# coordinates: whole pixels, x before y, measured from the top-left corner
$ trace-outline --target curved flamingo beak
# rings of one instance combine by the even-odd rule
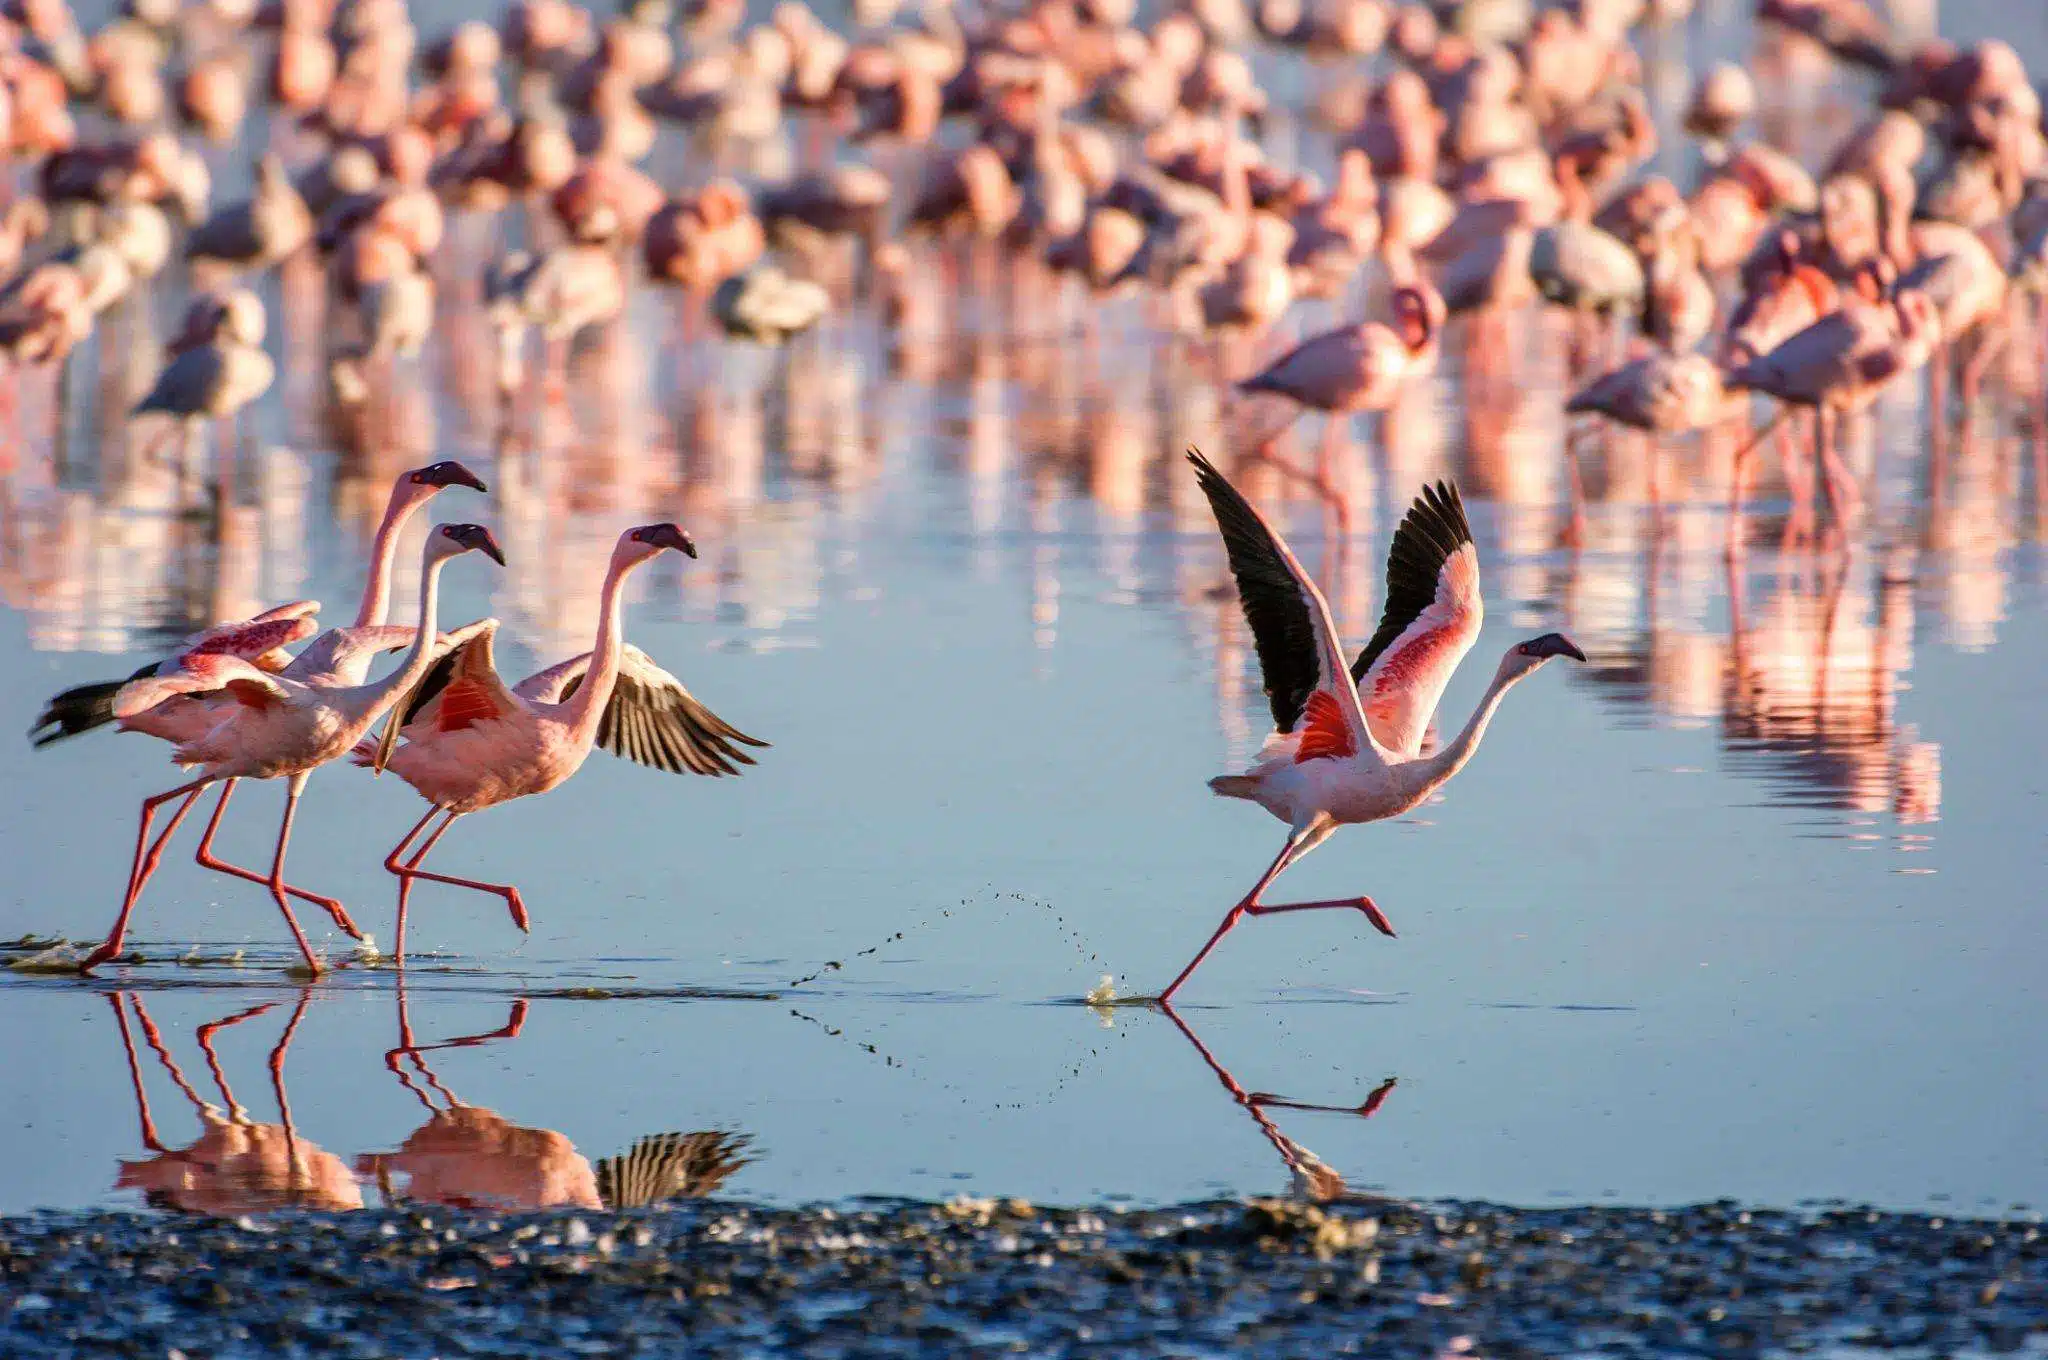
[[[1566,656],[1580,662],[1588,661],[1585,653],[1565,635],[1553,632],[1522,643],[1519,649],[1523,654],[1541,659],[1559,656]]]
[[[634,540],[660,548],[674,549],[693,559],[698,556],[697,548],[689,535],[674,523],[661,523],[640,527],[630,532]]]
[[[483,526],[472,524],[447,525],[447,534],[467,550],[482,552],[501,567],[507,563],[502,549],[490,531]]]
[[[453,486],[464,487],[485,493],[489,489],[484,482],[458,461],[444,460],[420,469],[413,474],[414,480],[422,484],[442,488]]]

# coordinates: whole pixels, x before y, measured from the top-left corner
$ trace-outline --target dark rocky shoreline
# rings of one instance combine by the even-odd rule
[[[119,1213],[33,1215],[0,1222],[0,1353],[9,1356],[226,1356],[903,1355],[1727,1355],[1868,1349],[1932,1355],[2048,1351],[2048,1243],[2035,1220],[1975,1220],[1867,1211],[1773,1212],[1716,1204],[1669,1210],[1362,1204],[1326,1210],[1288,1202],[1214,1203],[1155,1210],[1040,1210],[1013,1200],[789,1209],[707,1201],[652,1211],[501,1216],[434,1209],[229,1220]]]

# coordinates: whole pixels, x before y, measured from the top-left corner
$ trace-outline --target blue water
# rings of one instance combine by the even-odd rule
[[[638,297],[627,333],[575,360],[566,408],[521,407],[505,444],[479,374],[476,318],[454,313],[373,430],[349,434],[319,414],[319,310],[271,282],[273,349],[288,373],[257,410],[220,525],[179,513],[171,479],[123,460],[77,394],[62,454],[51,447],[42,376],[27,375],[0,507],[0,695],[23,728],[51,690],[132,671],[186,625],[306,594],[347,616],[385,487],[403,466],[460,456],[493,484],[489,497],[447,492],[434,514],[495,524],[511,563],[451,566],[443,619],[503,617],[499,663],[516,676],[587,647],[605,555],[622,526],[675,517],[697,536],[702,560],[665,559],[635,581],[627,633],[733,723],[775,743],[742,779],[674,778],[599,755],[566,788],[463,820],[435,854],[438,868],[519,883],[535,922],[522,940],[493,900],[429,885],[415,895],[406,1012],[421,1045],[490,1032],[531,997],[520,1034],[428,1055],[447,1091],[598,1158],[659,1130],[744,1132],[754,1157],[726,1188],[770,1200],[970,1193],[1152,1201],[1286,1189],[1289,1164],[1179,1029],[1149,1009],[1077,1004],[1106,977],[1122,996],[1157,991],[1271,859],[1283,828],[1203,786],[1257,747],[1266,712],[1211,523],[1178,453],[1188,441],[1227,452],[1211,382],[1118,306],[1089,345],[1041,298],[1006,337],[972,304],[893,360],[869,316],[842,317],[786,358],[678,338],[672,299]],[[1459,381],[1455,341],[1442,373],[1382,433],[1363,420],[1346,437],[1354,536],[1340,563],[1317,506],[1271,475],[1247,481],[1322,575],[1349,636],[1371,631],[1387,531],[1424,478],[1460,478],[1481,540],[1488,624],[1443,704],[1453,730],[1513,640],[1563,627],[1593,661],[1555,664],[1519,688],[1445,798],[1394,824],[1347,830],[1286,878],[1286,897],[1371,893],[1401,931],[1390,941],[1340,913],[1250,922],[1182,993],[1182,1017],[1243,1090],[1348,1107],[1395,1078],[1374,1115],[1270,1110],[1276,1127],[1361,1190],[1523,1201],[1848,1200],[1989,1210],[2048,1202],[2042,687],[2048,661],[2040,492],[2007,401],[1939,504],[1925,492],[1924,404],[1907,390],[1849,436],[1876,506],[1841,554],[1777,551],[1785,492],[1767,472],[1732,603],[1717,472],[1698,448],[1672,451],[1661,519],[1646,505],[1639,449],[1593,450],[1588,544],[1566,553],[1554,342],[1504,413],[1482,410]],[[0,1211],[141,1201],[113,1188],[118,1162],[144,1155],[112,993],[131,989],[167,1045],[136,1056],[165,1145],[189,1143],[201,1124],[170,1070],[218,1105],[198,1029],[268,1000],[277,1008],[217,1031],[222,1075],[256,1122],[279,1121],[266,1061],[300,998],[282,924],[260,888],[200,872],[175,853],[148,890],[132,939],[152,963],[89,981],[0,972]],[[160,744],[102,733],[45,752],[0,743],[0,936],[97,938],[118,905],[139,799],[176,782]],[[347,1160],[397,1147],[426,1115],[384,1060],[399,1039],[396,973],[352,963],[313,986],[281,1066],[295,1137]],[[388,939],[393,887],[378,863],[422,809],[403,784],[340,768],[314,777],[290,858],[292,880],[339,896]],[[265,861],[281,793],[244,789],[220,844],[231,860]],[[85,350],[74,394],[123,379],[108,341]],[[412,599],[419,527],[401,552],[400,601]],[[347,941],[307,918],[316,945],[346,964]]]

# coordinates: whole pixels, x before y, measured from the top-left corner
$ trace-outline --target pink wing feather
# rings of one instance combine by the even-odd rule
[[[1378,631],[1352,667],[1370,731],[1384,747],[1408,760],[1419,757],[1431,718],[1453,671],[1477,639],[1483,618],[1478,557],[1456,488],[1441,482],[1418,497],[1396,531],[1387,561],[1387,602]]]

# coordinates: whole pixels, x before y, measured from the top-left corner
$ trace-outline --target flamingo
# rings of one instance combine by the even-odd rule
[[[1809,407],[1815,410],[1815,457],[1837,513],[1851,513],[1860,502],[1854,476],[1842,462],[1830,435],[1845,414],[1868,407],[1892,380],[1926,364],[1941,339],[1941,317],[1937,303],[1919,289],[1901,289],[1888,304],[1854,300],[1789,337],[1767,353],[1736,366],[1725,377],[1728,390],[1761,392],[1781,402],[1781,412],[1735,456],[1732,475],[1738,493],[1745,458],[1793,407]]]
[[[194,317],[206,310],[213,322],[211,333],[197,344],[178,347],[146,396],[133,408],[132,417],[164,413],[175,422],[154,447],[159,447],[181,427],[187,459],[201,427],[209,419],[235,420],[243,409],[269,389],[276,367],[262,347],[268,326],[262,301],[249,289],[235,288],[212,299],[199,299],[191,310]],[[190,337],[195,323],[188,319],[186,333]]]
[[[348,685],[283,678],[231,654],[186,654],[175,671],[131,680],[114,699],[116,718],[133,717],[176,695],[222,693],[235,703],[210,730],[177,746],[174,761],[202,771],[196,779],[143,801],[131,879],[118,917],[106,940],[79,964],[84,974],[120,953],[134,906],[196,792],[224,779],[288,777],[286,806],[267,883],[312,974],[322,971],[291,909],[283,876],[284,861],[298,802],[311,771],[350,750],[392,705],[424,677],[437,657],[436,622],[440,571],[455,557],[478,550],[503,565],[503,553],[488,530],[475,524],[448,524],[430,534],[423,553],[420,626],[404,666],[373,684]],[[148,835],[158,806],[180,798],[186,799],[154,844]],[[473,623],[445,640],[457,646],[483,625]],[[361,938],[343,914],[336,923]]]
[[[626,530],[617,541],[602,587],[599,625],[593,649],[508,687],[496,670],[492,648],[499,621],[490,618],[452,635],[431,666],[412,677],[412,687],[378,743],[359,746],[353,759],[381,774],[388,767],[430,802],[430,808],[383,862],[399,880],[394,952],[403,961],[407,904],[413,880],[421,878],[501,896],[520,931],[530,927],[518,888],[427,872],[420,864],[458,818],[512,799],[549,791],[573,776],[596,745],[660,770],[722,776],[754,761],[735,745],[767,746],[727,724],[695,699],[679,680],[622,640],[623,589],[629,573],[667,549],[696,557],[694,542],[675,524],[659,523]],[[436,816],[446,817],[407,860],[403,856]]]
[[[189,655],[215,653],[238,657],[268,671],[305,683],[361,685],[374,655],[412,643],[414,628],[386,626],[392,570],[399,536],[412,515],[449,485],[487,491],[486,485],[458,461],[446,460],[398,475],[373,542],[370,572],[354,624],[316,634],[317,601],[295,601],[240,622],[219,625],[190,637],[178,654],[141,668],[125,681],[100,682],[72,688],[50,698],[30,734],[36,748],[113,723],[119,730],[140,732],[180,745],[208,734],[233,703],[222,694],[178,694],[153,707],[116,719],[116,698],[129,682],[178,673]],[[210,848],[236,781],[228,778],[194,856],[200,866],[261,884],[266,876],[215,858]],[[337,901],[288,886],[288,893],[326,909],[351,936],[362,938]],[[296,659],[282,648],[310,637],[314,642]],[[173,815],[173,827],[199,795],[195,792]]]
[[[1215,515],[1258,654],[1276,726],[1250,770],[1209,780],[1215,794],[1256,802],[1291,827],[1284,847],[1252,889],[1230,909],[1211,938],[1157,999],[1165,1005],[1242,918],[1316,909],[1359,909],[1383,935],[1396,932],[1371,897],[1266,905],[1262,895],[1284,870],[1318,846],[1341,825],[1388,820],[1417,806],[1469,762],[1506,691],[1557,655],[1586,660],[1578,645],[1557,632],[1510,646],[1465,729],[1431,755],[1422,754],[1424,735],[1446,683],[1479,634],[1482,614],[1477,553],[1457,490],[1441,482],[1416,498],[1393,537],[1387,565],[1388,596],[1377,632],[1348,669],[1330,610],[1321,592],[1281,538],[1205,456],[1191,449],[1187,455]]]
[[[1237,387],[1245,394],[1272,393],[1289,399],[1300,410],[1313,409],[1327,414],[1324,437],[1317,451],[1318,480],[1325,488],[1345,417],[1360,411],[1384,411],[1392,407],[1411,380],[1426,375],[1434,366],[1446,310],[1442,298],[1429,283],[1420,282],[1398,288],[1392,300],[1394,325],[1369,322],[1347,325],[1309,338]],[[1277,429],[1265,439],[1278,437]]]

